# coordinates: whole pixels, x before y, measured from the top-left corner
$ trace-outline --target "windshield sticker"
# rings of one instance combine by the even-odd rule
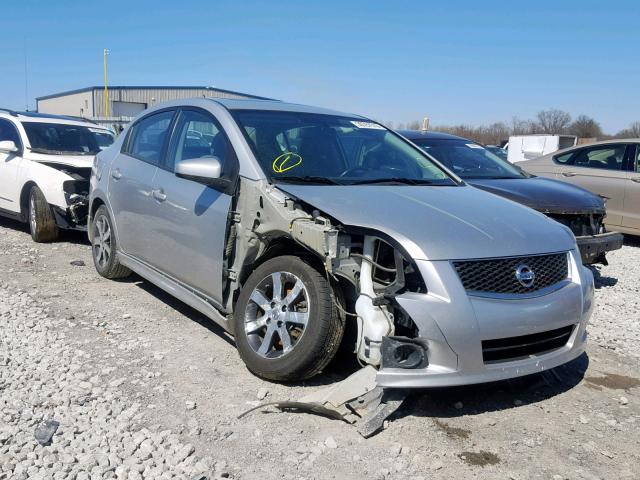
[[[301,156],[293,152],[286,152],[279,156],[273,161],[272,168],[275,173],[283,173],[296,167],[300,165],[303,161]]]
[[[380,125],[377,124],[372,122],[360,121],[350,121],[352,122],[350,123],[359,128],[369,129],[384,130],[386,129]]]
[[[483,147],[479,145],[471,143],[467,143],[466,146],[468,146],[470,148],[479,149],[483,149]]]

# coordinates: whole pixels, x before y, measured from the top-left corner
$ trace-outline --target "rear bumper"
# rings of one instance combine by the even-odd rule
[[[427,294],[406,293],[395,298],[397,302],[418,327],[420,343],[425,347],[427,360],[415,368],[388,368],[383,365],[376,376],[378,384],[385,387],[406,388],[446,387],[498,381],[536,373],[562,365],[578,357],[584,352],[587,336],[586,327],[593,310],[594,285],[592,273],[578,261],[579,252],[576,248],[570,254],[570,277],[563,287],[546,294],[524,298],[495,298],[471,296],[465,291],[450,262],[417,262],[429,290]],[[483,348],[483,340],[508,339],[540,334],[571,327],[571,333],[564,344],[552,349],[498,361],[487,361]]]
[[[609,251],[620,249],[623,244],[623,234],[616,232],[611,232],[602,234],[587,236],[582,236],[576,237],[576,239],[580,252],[583,264],[587,264],[596,263],[600,262],[603,254]]]

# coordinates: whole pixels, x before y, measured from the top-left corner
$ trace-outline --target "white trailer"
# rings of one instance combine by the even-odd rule
[[[530,135],[510,136],[508,144],[508,161],[514,163],[526,161],[566,148],[576,145],[578,137],[570,135],[556,135],[536,134]]]

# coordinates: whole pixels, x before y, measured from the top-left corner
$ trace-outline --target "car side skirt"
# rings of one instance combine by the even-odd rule
[[[117,254],[119,262],[150,282],[201,313],[208,317],[227,331],[231,333],[231,323],[216,307],[214,301],[206,296],[179,281],[172,278],[152,267],[136,259],[131,256],[119,251]]]

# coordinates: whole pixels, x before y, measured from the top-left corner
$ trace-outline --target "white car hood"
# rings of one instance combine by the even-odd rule
[[[95,157],[95,155],[57,155],[43,154],[34,152],[30,152],[24,157],[27,159],[33,161],[45,163],[53,163],[78,168],[91,168]]]
[[[379,185],[339,186],[278,184],[277,187],[333,217],[343,224],[375,230],[388,235],[400,243],[415,260],[449,260],[517,256],[566,251],[575,248],[575,239],[569,230],[546,216],[519,204],[469,186],[387,186]]]

